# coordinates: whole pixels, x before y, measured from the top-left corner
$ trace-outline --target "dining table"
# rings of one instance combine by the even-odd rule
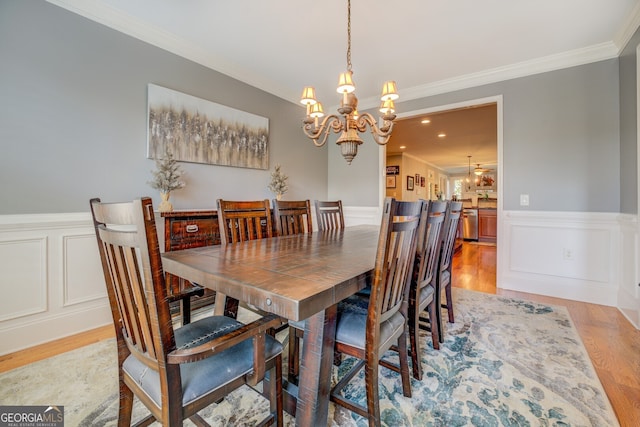
[[[284,382],[285,410],[295,416],[296,426],[322,426],[327,425],[338,302],[362,289],[372,280],[378,244],[379,226],[358,225],[337,230],[315,231],[311,233],[252,240],[231,244],[173,251],[162,254],[164,271],[178,276],[262,310],[292,321],[304,321],[304,343],[301,354],[298,386]]]

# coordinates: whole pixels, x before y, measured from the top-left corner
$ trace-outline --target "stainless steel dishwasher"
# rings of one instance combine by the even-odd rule
[[[478,240],[478,209],[463,209],[462,222],[463,220],[463,239],[468,240]]]

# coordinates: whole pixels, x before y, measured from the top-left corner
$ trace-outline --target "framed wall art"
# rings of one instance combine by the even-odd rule
[[[258,169],[269,169],[269,119],[149,83],[148,88],[148,125],[147,157],[155,159],[163,156],[166,147],[177,161]]]
[[[407,190],[409,191],[413,191],[414,189],[414,176],[407,176]]]
[[[389,175],[391,176],[386,176],[386,188],[396,188],[396,176],[394,175]]]

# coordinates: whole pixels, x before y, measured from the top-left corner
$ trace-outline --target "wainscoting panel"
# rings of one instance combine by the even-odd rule
[[[620,283],[620,235],[619,214],[566,212],[538,212],[508,211],[503,214],[498,246],[504,263],[498,266],[500,270],[498,286],[502,288],[612,306],[617,306],[617,296]]]
[[[595,282],[606,284],[608,277],[608,273],[611,269],[609,253],[611,232],[603,230],[596,230],[555,227],[545,227],[513,224],[511,229],[510,236],[510,270],[526,273],[534,273]]]
[[[0,216],[0,291],[3,297],[0,301],[0,354],[5,354],[112,323],[93,227],[88,211],[87,213]]]
[[[4,297],[0,301],[0,354],[5,354],[108,324],[112,322],[91,220],[88,213],[0,216],[0,291]],[[638,327],[639,323],[640,300],[638,256],[640,247],[636,215],[508,211],[499,217],[498,254],[498,287],[618,307]],[[380,213],[378,207],[345,207],[345,221],[348,226],[362,224],[380,225]],[[162,234],[162,221],[157,230]]]
[[[364,224],[375,225],[380,225],[381,217],[380,209],[376,207],[361,207],[343,206],[343,211],[345,219],[345,226],[366,225]]]
[[[89,234],[67,235],[62,238],[63,267],[61,281],[64,288],[64,298],[63,305],[66,307],[90,301],[100,300],[104,301],[107,297],[95,233]]]
[[[637,216],[633,215],[620,215],[620,221],[621,229],[620,260],[621,280],[618,295],[618,307],[625,316],[640,330],[640,264],[638,261],[640,258],[640,247]]]
[[[47,307],[47,237],[42,235],[36,236],[16,236],[0,236],[0,267],[3,298],[0,298],[0,322],[45,312]]]

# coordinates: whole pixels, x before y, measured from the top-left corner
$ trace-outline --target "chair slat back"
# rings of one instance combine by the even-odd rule
[[[120,349],[126,348],[143,363],[157,371],[159,367],[158,360],[164,360],[168,352],[175,348],[175,344],[169,306],[166,297],[165,281],[158,241],[152,202],[149,197],[126,203],[103,203],[98,199],[92,199],[90,203],[104,276]]]
[[[274,219],[276,223],[276,227],[279,235],[282,236],[297,234],[312,233],[313,229],[310,202],[309,200],[295,201],[285,201],[273,199],[273,206]]]
[[[445,217],[441,255],[442,259],[440,263],[440,270],[443,271],[449,269],[453,255],[455,241],[462,209],[462,202],[458,201],[449,201]]]
[[[418,238],[417,249],[417,259],[414,280],[416,281],[418,290],[429,284],[435,279],[439,264],[439,258],[442,244],[447,205],[447,201],[432,201],[428,203],[427,209],[423,208],[423,212],[421,224],[421,230]]]
[[[368,314],[367,334],[373,333],[376,327],[401,309],[405,311],[406,318],[406,305],[409,280],[415,257],[417,238],[421,213],[422,201],[414,202],[399,202],[387,197],[384,204],[383,215],[381,226]],[[374,343],[378,343],[378,338],[371,337]]]
[[[318,228],[320,231],[341,229],[345,227],[344,222],[343,208],[341,200],[333,201],[321,201],[315,200],[314,203],[317,222],[318,220]]]
[[[268,199],[255,201],[231,201],[219,199],[217,201],[219,224],[222,244],[234,243],[271,237],[273,236],[273,229],[270,205]]]

